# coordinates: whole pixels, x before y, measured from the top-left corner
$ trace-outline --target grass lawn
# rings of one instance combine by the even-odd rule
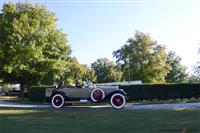
[[[38,110],[20,109],[4,108],[0,108],[0,133],[200,133],[200,109],[191,109],[169,110],[131,110],[98,110],[94,109],[84,110],[79,110],[75,109],[73,110],[69,109],[55,110]]]

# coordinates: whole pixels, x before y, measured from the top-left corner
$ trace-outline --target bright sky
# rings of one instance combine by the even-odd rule
[[[56,13],[58,20],[57,27],[63,29],[63,32],[67,33],[69,42],[73,51],[72,55],[77,57],[80,63],[89,65],[97,59],[103,57],[109,58],[110,60],[114,60],[112,56],[112,52],[118,49],[123,45],[124,45],[128,38],[133,37],[135,29],[145,33],[149,33],[154,40],[158,41],[159,44],[166,45],[167,49],[175,51],[182,59],[183,64],[190,68],[197,62],[198,57],[197,53],[200,42],[200,0],[128,0],[124,1],[120,0],[52,0],[30,0],[45,5],[48,9]],[[0,0],[1,4],[5,2],[9,0]],[[15,2],[18,0],[12,0]]]

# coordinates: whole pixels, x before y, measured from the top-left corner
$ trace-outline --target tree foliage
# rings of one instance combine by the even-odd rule
[[[196,73],[193,73],[189,78],[189,83],[200,83],[200,72]]]
[[[166,77],[166,82],[169,83],[179,83],[188,82],[189,78],[189,77],[186,71],[187,68],[183,65],[181,63],[181,58],[174,53],[176,52],[170,51],[167,56],[167,65],[168,63],[171,68],[169,72]]]
[[[199,46],[198,52],[199,56],[199,60],[195,66],[193,70],[192,75],[190,75],[189,80],[190,83],[200,83],[200,48]]]
[[[33,5],[27,2],[14,4],[12,2],[3,5],[2,13],[0,15],[0,75],[4,82],[15,83],[20,83],[23,88],[24,85],[28,85],[42,82],[45,83],[52,84],[53,82],[64,78],[66,72],[69,70],[68,59],[71,51],[67,41],[66,36],[61,30],[57,29],[55,24],[57,20],[54,14],[46,9],[45,7],[37,5]]]
[[[101,59],[97,59],[94,63],[91,64],[91,68],[94,70],[97,77],[97,82],[101,83],[106,82],[111,82],[120,81],[122,77],[122,73],[118,67],[117,67],[113,61],[110,61],[106,58],[99,58]]]
[[[96,77],[94,71],[90,69],[87,65],[80,64],[76,58],[74,56],[72,59],[71,57],[70,64],[70,70],[67,75],[66,78],[66,82],[71,83],[73,82],[74,84],[76,80],[86,80],[86,79],[92,82],[96,81]]]
[[[0,88],[0,94],[7,93],[11,92],[12,90],[12,86],[9,84],[3,84]]]
[[[165,78],[170,68],[168,64],[166,63],[167,59],[167,55],[164,47],[160,45],[155,41],[147,34],[137,31],[136,31],[134,35],[134,37],[128,39],[128,40],[125,45],[124,45],[119,49],[113,52],[114,57],[117,59],[117,63],[121,68],[123,71],[123,75],[128,81],[128,70],[130,64],[130,70],[131,80],[142,80],[142,82],[147,83],[165,83]]]

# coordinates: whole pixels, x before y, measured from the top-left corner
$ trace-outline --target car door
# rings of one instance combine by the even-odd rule
[[[90,97],[90,95],[91,89],[89,88],[67,88],[69,89],[65,89],[65,93],[67,97],[72,98],[86,98]]]

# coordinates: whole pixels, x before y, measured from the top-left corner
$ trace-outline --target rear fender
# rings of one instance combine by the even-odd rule
[[[126,92],[125,92],[122,90],[116,90],[107,95],[105,99],[110,99],[113,94],[118,93],[119,93],[125,96],[126,100],[128,100]]]

